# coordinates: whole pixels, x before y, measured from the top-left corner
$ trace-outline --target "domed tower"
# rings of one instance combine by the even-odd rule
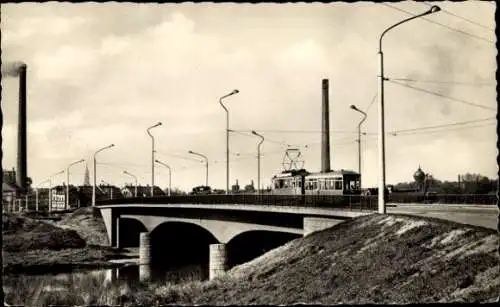
[[[414,174],[413,177],[415,181],[418,185],[421,190],[423,190],[425,181],[426,175],[422,170],[420,166],[420,164],[417,170]]]

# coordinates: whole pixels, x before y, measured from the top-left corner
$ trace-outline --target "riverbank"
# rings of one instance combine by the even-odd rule
[[[2,228],[3,240],[2,254],[3,258],[3,274],[8,275],[66,272],[82,269],[107,268],[123,266],[127,258],[133,258],[119,250],[107,246],[108,240],[102,219],[92,211],[92,208],[82,208],[71,212],[51,215],[30,213],[12,214],[2,214],[2,220],[3,224]],[[122,259],[122,263],[109,262],[114,259]]]

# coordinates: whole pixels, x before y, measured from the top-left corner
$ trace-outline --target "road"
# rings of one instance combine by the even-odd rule
[[[498,229],[498,214],[499,210],[497,206],[483,205],[456,205],[434,204],[430,205],[414,204],[388,204],[387,213],[397,213],[410,214],[420,216],[440,218],[466,224],[480,226],[494,229]]]

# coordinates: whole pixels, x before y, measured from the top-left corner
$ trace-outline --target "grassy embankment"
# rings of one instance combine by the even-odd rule
[[[59,221],[50,221],[41,216],[30,214],[2,214],[3,254],[3,274],[37,273],[63,271],[79,268],[106,267],[114,266],[107,261],[119,256],[119,252],[107,246],[108,242],[102,218],[93,216],[91,208],[82,208],[73,212],[62,214]]]
[[[498,253],[498,235],[494,230],[479,227],[469,226],[428,218],[413,217],[402,215],[372,215],[358,218],[339,224],[334,227],[288,243],[250,262],[234,268],[224,276],[209,282],[192,282],[179,285],[148,285],[134,292],[123,293],[113,302],[127,305],[180,304],[236,305],[257,304],[273,305],[303,303],[331,304],[342,303],[352,304],[383,303],[448,302],[452,301],[473,302],[495,302],[500,292],[500,269]]]

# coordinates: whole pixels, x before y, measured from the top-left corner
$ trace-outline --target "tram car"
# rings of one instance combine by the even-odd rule
[[[359,182],[360,174],[353,171],[347,170],[336,170],[328,172],[310,173],[303,169],[299,170],[286,171],[273,177],[272,180],[272,194],[279,195],[359,195],[360,193]]]

